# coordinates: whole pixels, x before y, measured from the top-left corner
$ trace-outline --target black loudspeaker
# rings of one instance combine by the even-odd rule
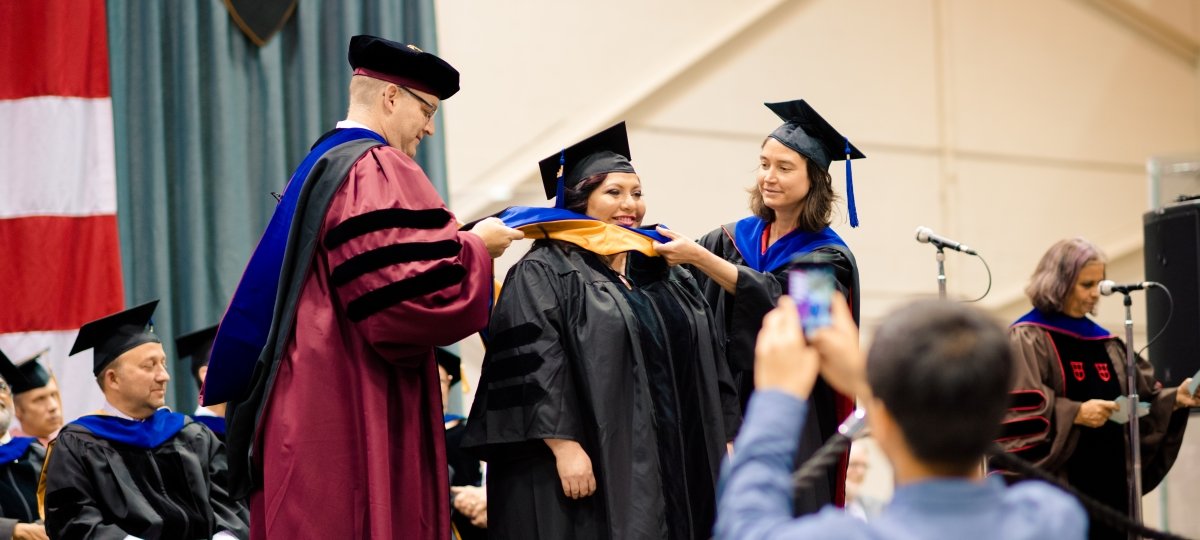
[[[1150,346],[1150,358],[1154,366],[1156,377],[1166,386],[1175,386],[1200,370],[1200,201],[1190,201],[1150,211],[1143,215],[1144,231],[1145,280],[1163,284],[1168,288],[1174,301],[1173,312],[1166,330]],[[1170,304],[1166,294],[1149,288],[1146,292],[1147,314],[1147,339],[1152,338],[1162,330],[1167,321]]]

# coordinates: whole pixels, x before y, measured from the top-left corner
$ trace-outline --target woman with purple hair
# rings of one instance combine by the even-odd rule
[[[1106,258],[1095,245],[1081,238],[1057,241],[1042,257],[1025,290],[1034,307],[1009,327],[1016,359],[1010,406],[999,442],[1009,452],[1031,462],[1119,512],[1129,514],[1128,495],[1131,475],[1126,466],[1127,431],[1114,413],[1119,409],[1116,399],[1126,393],[1126,343],[1087,317],[1094,313],[1099,297],[1099,283],[1105,279]],[[1188,380],[1176,388],[1164,388],[1154,378],[1151,364],[1138,356],[1137,394],[1150,405],[1147,413],[1140,421],[1143,493],[1152,490],[1166,474],[1178,454],[1190,407],[1200,406],[1200,400],[1188,392]],[[1092,519],[1089,538],[1125,538],[1125,533]]]

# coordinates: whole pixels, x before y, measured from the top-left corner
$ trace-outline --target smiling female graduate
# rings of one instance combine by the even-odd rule
[[[835,196],[828,167],[833,161],[846,160],[847,198],[851,226],[858,226],[849,161],[866,157],[803,99],[786,102],[764,104],[784,122],[765,138],[761,146],[755,184],[750,191],[751,216],[719,227],[695,242],[671,231],[660,231],[673,241],[656,249],[671,264],[681,264],[692,270],[708,301],[725,325],[727,358],[744,408],[753,390],[754,345],[764,317],[787,290],[787,269],[795,262],[822,262],[832,266],[839,290],[848,298],[856,323],[859,316],[859,282],[857,264],[850,248],[830,226]],[[839,422],[849,414],[854,403],[819,379],[810,397],[809,416],[796,463],[804,462],[834,432]],[[797,514],[815,512],[828,503],[842,504],[844,497],[845,457],[838,468],[829,471],[826,482],[818,482],[797,496]]]
[[[475,449],[488,463],[489,538],[554,539],[643,538],[666,539],[709,538],[715,510],[715,484],[721,459],[738,426],[737,400],[723,357],[718,330],[693,277],[649,253],[613,248],[613,238],[637,234],[646,210],[642,184],[632,165],[623,122],[551,156],[539,164],[547,196],[556,199],[558,209],[546,209],[560,224],[572,215],[575,223],[538,242],[509,272],[490,320],[490,341],[463,445]],[[597,233],[581,239],[580,230]]]

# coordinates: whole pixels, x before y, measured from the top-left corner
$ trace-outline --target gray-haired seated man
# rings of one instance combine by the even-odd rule
[[[795,304],[786,295],[766,317],[756,346],[755,387],[731,460],[724,470],[718,504],[716,535],[719,539],[819,538],[926,539],[1085,539],[1087,522],[1083,507],[1070,495],[1045,483],[1032,481],[1006,487],[999,477],[979,478],[978,467],[999,430],[1007,405],[1013,359],[1006,332],[981,312],[954,302],[922,301],[893,312],[879,328],[866,358],[858,348],[858,332],[843,299],[834,301],[833,325],[815,332],[811,344],[805,342]],[[839,391],[865,402],[871,433],[895,468],[897,486],[893,499],[877,518],[867,523],[833,507],[800,518],[792,518],[792,471],[807,399],[818,373]]]

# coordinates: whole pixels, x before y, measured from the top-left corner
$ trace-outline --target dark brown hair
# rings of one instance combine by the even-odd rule
[[[570,187],[564,187],[564,207],[568,210],[582,214],[586,214],[588,199],[592,191],[601,185],[607,177],[608,173],[604,172],[582,179],[574,188]]]
[[[831,177],[827,170],[823,169],[814,162],[797,152],[805,164],[810,184],[809,191],[799,203],[801,207],[795,227],[806,232],[817,232],[830,224],[833,205],[837,198],[833,190]],[[768,223],[773,223],[776,219],[775,211],[766,206],[757,182],[747,190],[750,194],[749,208],[753,214]],[[764,147],[768,139],[764,139],[763,143]]]
[[[924,300],[894,311],[877,330],[867,358],[866,372],[871,391],[883,404],[899,426],[905,442],[916,458],[928,466],[949,474],[966,474],[974,468],[1000,432],[1002,419],[1008,406],[1013,357],[1007,332],[984,312],[955,302]]]

